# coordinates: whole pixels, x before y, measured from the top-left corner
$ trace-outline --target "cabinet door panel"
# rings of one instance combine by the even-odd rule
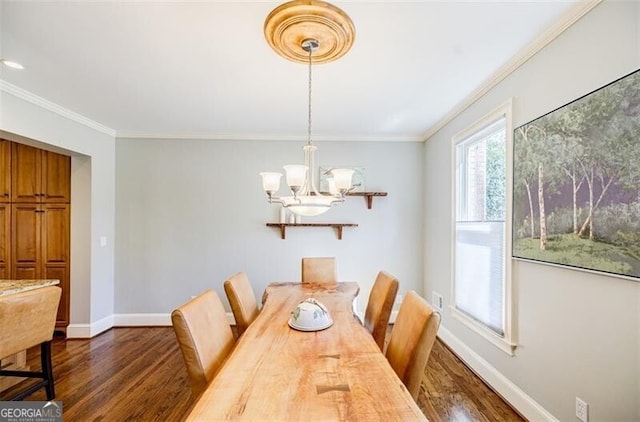
[[[41,186],[41,150],[36,148],[12,142],[12,202],[40,202]]]
[[[58,308],[57,319],[57,326],[67,327],[69,320],[69,271],[68,266],[50,265],[45,265],[44,270],[43,278],[48,279],[56,279],[61,282],[58,286],[62,288],[62,294]]]
[[[69,321],[69,271],[70,213],[68,204],[42,204],[43,213],[40,213],[42,220],[41,226],[42,230],[41,248],[42,252],[42,277],[48,279],[58,279],[60,282],[59,286],[62,288],[62,294],[58,310],[57,321],[57,326],[66,328]]]
[[[7,203],[11,201],[11,149],[12,143],[6,140],[0,139],[0,202]]]
[[[71,169],[70,162],[70,157],[52,152],[43,151],[42,166],[42,193],[41,197],[43,202],[52,203],[50,202],[70,203],[70,173]]]
[[[69,260],[69,235],[70,231],[69,224],[69,205],[65,204],[42,204],[43,213],[41,213],[42,219],[42,258],[44,265],[57,264],[68,264]]]
[[[13,265],[12,270],[13,278],[17,279],[34,278],[40,278],[41,254],[41,211],[38,204],[12,204],[12,245],[11,252]]]
[[[21,264],[14,267],[11,279],[18,280],[32,280],[41,278],[39,269],[34,265],[28,266],[30,265]]]
[[[0,204],[0,279],[10,279],[11,259],[11,204]]]

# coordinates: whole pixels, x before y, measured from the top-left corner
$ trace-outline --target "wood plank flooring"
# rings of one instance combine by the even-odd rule
[[[171,327],[150,327],[146,328],[114,328],[90,340],[73,340],[55,339],[52,348],[56,395],[56,399],[63,401],[63,416],[66,421],[181,421],[193,404],[186,370]],[[438,340],[434,346],[423,381],[418,401],[420,407],[430,421],[523,421],[521,417],[467,368]],[[33,367],[39,367],[39,349],[31,349],[27,358]],[[28,400],[46,400],[43,389],[28,397]],[[0,394],[0,400],[9,395],[12,389]],[[21,387],[34,381],[28,380],[16,387]]]

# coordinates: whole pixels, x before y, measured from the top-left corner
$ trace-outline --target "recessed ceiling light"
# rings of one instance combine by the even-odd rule
[[[0,59],[0,62],[6,66],[14,69],[23,70],[24,68],[25,67],[21,64],[20,63],[4,59]]]

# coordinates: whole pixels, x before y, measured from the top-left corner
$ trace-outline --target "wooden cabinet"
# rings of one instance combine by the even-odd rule
[[[69,320],[69,276],[70,262],[69,258],[70,220],[69,205],[56,203],[46,204],[19,204],[12,204],[12,245],[11,249],[12,263],[12,279],[59,279],[62,290],[62,296],[58,311],[57,326],[66,327]]]
[[[55,329],[65,331],[69,321],[70,249],[70,157],[25,145],[0,139],[0,279],[59,279],[62,292]],[[6,195],[1,191],[4,186]]]
[[[12,143],[11,164],[11,203],[41,203],[45,202],[70,203],[70,157],[21,144]]]
[[[11,154],[12,142],[0,139],[0,203],[7,203],[11,202],[11,179],[12,175],[11,170]]]

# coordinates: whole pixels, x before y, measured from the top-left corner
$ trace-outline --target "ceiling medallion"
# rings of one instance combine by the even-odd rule
[[[339,58],[348,52],[353,44],[355,36],[355,26],[347,14],[336,6],[323,1],[307,0],[294,0],[281,5],[276,8],[267,16],[264,26],[264,33],[268,43],[278,54],[289,60],[300,63],[307,63],[308,55],[300,47],[303,41],[310,39],[317,40],[319,47],[314,53],[313,60],[315,64],[330,62]]]

